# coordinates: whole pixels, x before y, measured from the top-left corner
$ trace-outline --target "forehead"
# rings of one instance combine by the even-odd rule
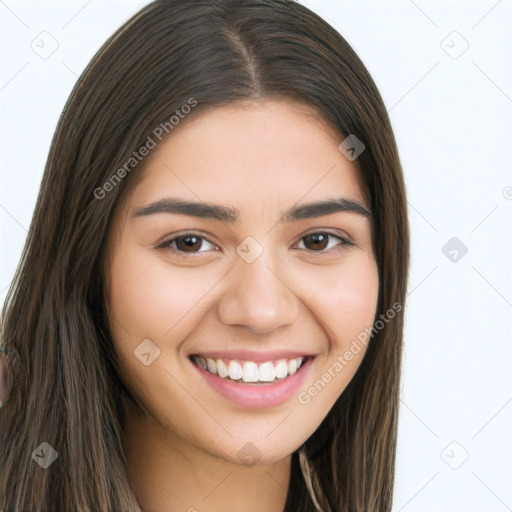
[[[233,104],[213,108],[184,121],[156,146],[146,164],[141,177],[132,191],[131,202],[156,200],[168,194],[204,200],[213,200],[235,205],[242,211],[255,205],[286,204],[293,200],[322,198],[327,194],[337,193],[349,198],[363,200],[359,171],[356,164],[350,161],[337,149],[343,138],[311,108],[298,103],[286,101],[266,101],[253,104]]]

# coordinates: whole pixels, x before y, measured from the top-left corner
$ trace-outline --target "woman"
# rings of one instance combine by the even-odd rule
[[[230,511],[390,511],[392,502],[404,310],[409,260],[409,240],[404,182],[395,142],[384,104],[367,70],[344,39],[333,28],[307,8],[290,0],[212,1],[157,0],[141,10],[104,44],[82,75],[68,101],[53,140],[24,254],[3,308],[2,345],[11,360],[15,378],[11,396],[0,412],[1,510],[10,511]]]

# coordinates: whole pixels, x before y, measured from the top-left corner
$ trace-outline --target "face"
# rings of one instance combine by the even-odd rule
[[[111,330],[124,384],[144,404],[151,416],[175,441],[231,462],[273,463],[287,456],[303,444],[316,430],[359,367],[367,346],[353,347],[357,336],[373,325],[378,295],[378,274],[371,238],[371,218],[365,214],[366,205],[356,166],[337,149],[343,138],[324,126],[305,107],[289,102],[270,101],[249,106],[227,105],[200,114],[179,126],[152,151],[143,175],[116,214],[110,237],[111,246],[107,271],[108,305]]]

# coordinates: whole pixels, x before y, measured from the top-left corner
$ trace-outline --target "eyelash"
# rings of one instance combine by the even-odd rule
[[[187,257],[190,255],[196,255],[206,251],[193,252],[189,253],[175,249],[170,247],[172,243],[181,238],[195,237],[208,242],[213,245],[215,244],[200,234],[193,232],[185,232],[173,237],[169,239],[165,239],[155,246],[156,249],[170,250],[172,252],[181,256]],[[314,232],[311,232],[301,237],[300,241],[309,236],[318,234],[327,235],[332,238],[337,238],[341,243],[335,246],[334,250],[341,250],[345,247],[354,247],[357,245],[347,238],[327,231],[318,231]],[[316,254],[328,254],[332,252],[333,248],[329,249],[325,249],[318,251],[302,249]],[[335,248],[339,246],[339,249]]]

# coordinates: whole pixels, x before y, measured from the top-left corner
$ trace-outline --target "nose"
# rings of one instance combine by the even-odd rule
[[[299,310],[299,300],[285,281],[284,276],[275,270],[275,265],[272,258],[265,256],[269,251],[264,251],[255,261],[249,263],[240,258],[235,262],[236,268],[229,272],[229,281],[219,303],[218,312],[221,322],[227,325],[244,326],[254,333],[259,334],[265,334],[285,325],[291,324],[297,319]]]

